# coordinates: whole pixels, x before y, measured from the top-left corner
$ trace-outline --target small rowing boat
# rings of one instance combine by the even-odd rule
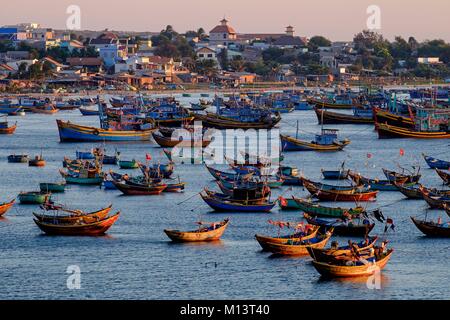
[[[12,207],[15,203],[15,199],[11,201],[6,203],[0,204],[0,217],[7,213]]]
[[[225,219],[224,221],[206,224],[202,222],[199,222],[199,230],[189,231],[185,232],[177,230],[163,230],[166,234],[172,241],[177,242],[197,242],[216,241],[220,239],[229,224],[229,219]]]
[[[450,223],[439,224],[431,221],[425,221],[421,220],[411,217],[412,220],[414,224],[421,232],[430,237],[450,237]]]

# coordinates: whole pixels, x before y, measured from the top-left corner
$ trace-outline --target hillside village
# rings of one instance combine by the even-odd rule
[[[0,90],[53,90],[57,88],[102,88],[134,90],[191,88],[197,86],[207,86],[211,88],[232,88],[267,83],[282,85],[328,84],[337,81],[344,83],[371,79],[378,82],[447,80],[450,75],[450,45],[442,40],[433,40],[420,43],[412,37],[406,40],[400,37],[390,42],[377,33],[366,31],[359,33],[350,41],[332,41],[321,36],[308,38],[297,34],[294,25],[285,27],[284,32],[269,34],[249,34],[237,32],[225,17],[207,33],[203,28],[178,34],[170,25],[158,33],[145,32],[79,31],[68,31],[45,28],[35,23],[29,23],[0,27]]]

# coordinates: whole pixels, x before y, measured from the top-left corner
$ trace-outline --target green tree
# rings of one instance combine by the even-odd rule
[[[223,70],[228,70],[229,66],[228,50],[227,48],[223,48],[218,55],[218,59],[221,67]]]
[[[318,47],[330,47],[332,44],[332,42],[328,39],[322,36],[315,36],[311,38],[308,44],[308,46],[312,51],[316,51]]]

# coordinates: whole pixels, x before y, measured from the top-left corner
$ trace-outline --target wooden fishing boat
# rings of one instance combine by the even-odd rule
[[[450,139],[450,132],[444,132],[446,131],[439,132],[429,131],[431,132],[425,131],[416,131],[412,129],[408,129],[394,126],[386,124],[378,123],[378,134],[380,139],[399,138],[404,138],[427,139]]]
[[[340,208],[328,207],[322,206],[316,202],[312,202],[312,201],[299,198],[291,197],[296,203],[298,209],[304,212],[313,216],[326,217],[338,218],[351,217],[357,217],[366,212],[363,207],[349,208]]]
[[[444,183],[445,184],[450,186],[450,172],[442,171],[444,170],[435,169],[435,170],[438,175],[442,180]]]
[[[96,141],[104,142],[105,141],[149,141],[151,134],[157,129],[127,130],[110,130],[92,127],[84,126],[73,124],[68,121],[57,120],[58,129],[61,142],[73,142]]]
[[[121,181],[113,181],[113,183],[117,189],[121,191],[123,194],[128,195],[136,196],[141,195],[158,195],[162,193],[167,187],[167,185],[165,184],[160,184],[138,185],[132,185],[120,182]]]
[[[335,265],[322,262],[313,261],[313,265],[318,272],[323,276],[328,278],[351,277],[367,277],[372,275],[376,272],[383,269],[391,258],[394,249],[390,249],[386,254],[378,258],[374,257],[367,262],[367,263],[348,261],[348,265]]]
[[[111,216],[96,222],[88,223],[75,223],[77,224],[69,223],[54,223],[42,222],[36,219],[34,221],[42,231],[50,235],[82,236],[95,236],[102,235],[116,222],[120,215],[120,212],[118,212]]]
[[[408,198],[406,199],[423,199],[423,197],[422,193],[419,189],[419,186],[415,187],[416,186],[409,186],[407,187],[402,184],[395,182],[394,183],[394,184],[397,188],[399,192],[400,192]]]
[[[204,227],[205,224],[201,223],[198,230],[184,232],[177,230],[163,230],[166,234],[172,241],[177,242],[197,242],[216,241],[220,239],[229,224],[229,219],[225,219],[224,221],[208,224],[208,226]]]
[[[412,220],[414,224],[421,232],[430,237],[450,237],[450,223],[440,224],[430,221],[425,221],[417,219],[413,217],[411,217]]]
[[[64,182],[60,182],[62,183],[40,183],[40,188],[41,192],[61,193],[65,192],[66,183]]]
[[[428,156],[422,153],[422,155],[424,158],[426,162],[431,169],[450,170],[450,162],[448,161],[441,160],[433,157]]]
[[[179,140],[173,140],[172,137],[164,137],[163,135],[156,133],[152,133],[152,135],[155,141],[159,146],[164,148],[181,147],[199,147],[206,148],[213,141],[209,140],[183,140],[183,136],[182,138],[181,136]]]
[[[320,108],[329,109],[335,109],[346,110],[353,109],[356,105],[352,103],[340,103],[328,102],[323,100],[319,100],[311,98],[307,99],[308,104],[313,105]]]
[[[13,134],[15,131],[17,127],[17,122],[13,125],[11,126],[10,127],[8,122],[5,118],[5,120],[0,122],[0,134]]]
[[[392,182],[407,184],[413,183],[417,184],[422,176],[418,173],[415,173],[410,175],[406,175],[406,174],[388,170],[386,169],[382,169],[383,173],[385,174],[386,178]]]
[[[121,160],[118,161],[118,164],[121,169],[138,169],[139,167],[139,165],[137,161],[133,159],[134,160],[129,161]]]
[[[314,185],[304,180],[303,183],[306,189],[315,197],[321,200],[326,201],[333,201],[354,202],[358,202],[375,201],[378,193],[378,191],[373,191],[359,190],[357,189],[350,191],[322,190]]]
[[[276,243],[266,242],[264,245],[264,249],[277,255],[298,256],[304,256],[308,255],[307,247],[321,248],[325,247],[332,235],[329,231],[326,235],[316,235],[316,237],[303,241],[289,241],[286,243]]]
[[[81,176],[78,174],[70,172],[69,173],[64,171],[65,170],[60,170],[60,172],[61,176],[65,179],[66,183],[71,184],[92,185],[99,185],[103,182],[104,178],[104,173],[102,172],[89,176]]]
[[[177,183],[171,183],[165,184],[168,186],[162,191],[165,192],[171,192],[169,193],[176,192],[182,192],[185,188],[186,183],[184,182],[179,182]]]
[[[253,121],[249,122],[241,121],[219,116],[215,114],[206,113],[206,115],[202,115],[198,113],[194,114],[196,121],[202,121],[202,126],[220,129],[270,129],[276,126],[281,120],[281,116],[279,115],[264,120],[258,121]]]
[[[318,143],[317,141],[308,142],[303,140],[296,139],[296,138],[284,135],[280,135],[283,151],[316,151],[323,152],[336,151],[340,151],[344,149],[348,145],[352,142],[347,139],[339,141],[333,140],[332,142],[325,144]]]
[[[6,203],[0,204],[0,217],[7,213],[12,207],[15,203],[15,199],[11,201]]]
[[[48,202],[51,196],[51,193],[41,192],[23,192],[18,195],[19,200],[21,204],[42,204]]]
[[[349,169],[345,170],[344,169],[338,170],[327,170],[321,169],[322,174],[324,179],[327,180],[344,180],[348,179]]]
[[[334,234],[342,236],[359,237],[364,237],[368,235],[372,230],[376,224],[370,224],[370,222],[361,224],[356,223],[351,220],[345,220],[341,219],[335,220],[315,218],[306,213],[305,212],[304,217],[310,224],[320,226],[323,230],[334,229]]]
[[[9,163],[27,163],[29,162],[29,158],[28,155],[24,154],[22,155],[9,155],[7,158]]]
[[[234,180],[246,180],[250,179],[253,175],[253,173],[251,173],[243,175],[234,173],[230,173],[218,170],[211,167],[205,164],[205,166],[208,170],[211,175],[217,180],[225,179]]]
[[[406,187],[411,187],[417,184],[417,182],[407,182],[410,178],[396,178],[396,181],[387,180],[371,179],[365,177],[358,173],[353,172],[349,172],[349,176],[355,183],[364,185],[369,186],[371,190],[378,191],[398,191],[398,187],[394,183],[400,183]]]
[[[303,184],[307,183],[314,186],[318,189],[328,191],[337,191],[341,193],[345,193],[352,194],[356,191],[367,191],[370,189],[369,188],[361,184],[355,185],[351,185],[347,186],[343,185],[334,185],[326,184],[318,182],[315,182],[308,179],[303,176],[301,178],[303,182]]]
[[[316,248],[307,248],[309,254],[314,261],[323,262],[328,262],[332,261],[337,258],[342,257],[350,257],[352,253],[352,248],[349,245],[340,247],[324,249]],[[379,237],[372,237],[367,239],[367,242],[363,241],[354,244],[354,247],[359,254],[365,254],[369,249],[373,248],[375,244]]]
[[[373,108],[375,123],[377,130],[380,124],[385,124],[395,126],[400,128],[413,129],[415,126],[414,120],[410,117],[406,117],[401,115],[397,115],[385,110],[383,110],[379,108]]]
[[[276,202],[272,202],[266,201],[263,202],[259,199],[256,200],[240,201],[235,200],[228,197],[221,197],[216,194],[214,195],[205,191],[206,192],[201,192],[200,195],[201,197],[213,210],[221,212],[232,212],[249,213],[266,212],[270,212],[276,204]]]
[[[28,165],[32,167],[44,167],[46,165],[46,161],[43,159],[42,155],[35,156],[35,157],[36,158],[29,160]]]
[[[59,213],[60,210],[65,215],[54,214],[52,215],[48,214],[44,214],[32,213],[38,221],[46,223],[62,223],[67,224],[71,223],[75,224],[80,222],[87,223],[91,223],[99,221],[105,219],[108,215],[112,209],[112,205],[102,209],[92,212],[86,213],[80,210],[75,210],[67,209],[61,206],[50,205],[49,207],[44,207],[50,211],[55,211]]]
[[[34,113],[45,114],[54,114],[58,112],[60,110],[51,105],[46,105],[42,106],[37,106],[30,108],[30,111]]]
[[[300,208],[296,201],[294,199],[290,198],[285,198],[281,196],[278,199],[279,205],[282,211],[287,211],[300,210]]]
[[[80,106],[79,110],[83,116],[99,116],[100,112],[99,112],[98,108],[96,109],[81,107]]]
[[[362,115],[358,115],[357,111],[355,111],[355,114],[348,114],[333,112],[325,110],[320,107],[316,106],[314,109],[316,113],[318,120],[318,124],[373,124],[374,120],[372,114],[370,116]]]
[[[273,237],[260,235],[256,234],[255,238],[258,242],[264,251],[267,251],[266,246],[267,243],[271,243],[286,244],[290,242],[299,242],[308,240],[316,237],[319,230],[319,226],[311,226],[308,228],[308,232],[297,232],[290,235]]]
[[[445,205],[449,205],[450,203],[450,196],[438,196],[430,194],[430,192],[426,191],[425,191],[423,187],[419,187],[419,189],[422,193],[423,198],[428,204],[432,209],[439,209],[443,210]]]

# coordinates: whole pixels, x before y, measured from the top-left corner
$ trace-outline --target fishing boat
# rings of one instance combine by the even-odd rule
[[[73,142],[96,141],[149,141],[151,135],[156,129],[152,128],[150,129],[128,130],[121,130],[105,129],[78,125],[70,123],[69,121],[57,120],[58,129],[61,142]]]
[[[308,248],[308,252],[311,257],[314,261],[323,262],[330,262],[343,257],[351,257],[352,253],[356,252],[361,255],[368,254],[370,253],[367,251],[374,247],[379,237],[370,237],[365,240],[358,243],[350,243],[349,245],[345,246],[338,247],[336,242],[332,242],[332,247],[327,249],[312,248]]]
[[[4,120],[0,120],[0,134],[13,134],[15,131],[17,127],[17,121],[14,125],[10,126],[7,120],[6,116],[5,115]]]
[[[190,102],[191,106],[190,105],[189,110],[194,111],[203,111],[207,109],[208,107],[208,105],[203,105],[200,103],[194,103]]]
[[[12,104],[11,101],[7,101],[3,100],[5,101],[0,101],[0,114],[13,115],[17,115],[22,110],[22,106],[20,106],[17,104]]]
[[[28,155],[24,154],[20,155],[9,155],[7,158],[9,163],[27,163],[29,162],[29,158]]]
[[[61,193],[65,192],[66,183],[65,182],[62,182],[58,183],[40,183],[40,188],[41,192]]]
[[[45,114],[54,114],[58,112],[60,110],[51,105],[45,105],[41,106],[37,106],[30,108],[30,111],[34,113]]]
[[[431,208],[436,209],[440,209],[444,210],[445,206],[450,204],[450,194],[434,194],[429,190],[423,186],[419,186],[419,189],[422,194],[423,199],[427,202],[430,207]]]
[[[296,167],[280,166],[278,170],[278,172],[277,176],[279,179],[283,181],[283,185],[286,186],[302,186],[303,184],[301,177],[299,174],[298,170]]]
[[[392,255],[394,249],[391,249],[387,251],[387,253],[382,255],[378,257],[373,257],[369,258],[364,261],[351,261],[353,260],[342,261],[342,264],[332,264],[323,262],[313,261],[313,265],[318,272],[324,277],[329,278],[361,277],[367,277],[372,275],[385,267]]]
[[[66,183],[70,184],[91,185],[101,185],[104,179],[104,173],[102,172],[90,173],[92,172],[85,172],[85,170],[82,171],[84,172],[75,172],[71,171],[67,172],[63,170],[58,171],[60,172],[61,176],[65,179]]]
[[[230,198],[229,196],[215,193],[208,192],[205,188],[205,191],[200,193],[201,198],[213,209],[220,212],[232,212],[249,213],[266,212],[270,212],[276,204],[276,202],[265,201],[261,201],[261,199],[256,200],[240,201],[235,200]]]
[[[197,230],[185,232],[177,230],[163,230],[166,234],[172,241],[177,242],[198,242],[215,241],[219,240],[225,231],[229,224],[229,219],[225,219],[224,221],[212,223],[207,223],[199,222],[199,227]]]
[[[166,183],[167,187],[163,190],[163,192],[167,192],[172,193],[180,192],[184,191],[186,184],[185,182],[180,182],[180,181],[177,183]]]
[[[356,191],[368,191],[369,189],[368,187],[361,185],[363,184],[355,185],[350,185],[348,186],[342,185],[336,186],[338,185],[331,185],[318,182],[315,182],[308,179],[303,176],[302,179],[303,183],[307,183],[314,186],[316,188],[322,190],[330,191],[334,191],[343,193],[352,194]]]
[[[363,207],[347,208],[342,208],[338,207],[336,208],[332,207],[328,207],[322,206],[316,202],[312,202],[311,200],[301,199],[302,198],[291,197],[296,203],[298,209],[304,212],[313,216],[326,217],[339,218],[343,218],[347,217],[348,218],[357,217],[366,212]]]
[[[380,139],[399,138],[404,138],[427,139],[450,139],[450,131],[417,131],[413,129],[409,129],[390,125],[381,123],[378,123],[378,135]]]
[[[77,149],[76,154],[76,159],[81,160],[91,160],[95,159],[95,155],[93,151],[92,150],[88,151],[78,151]]]
[[[346,139],[339,141],[337,139],[337,134],[338,130],[332,129],[322,129],[322,133],[316,136],[314,141],[309,142],[285,135],[280,135],[282,146],[283,151],[317,151],[321,152],[332,151],[339,151],[343,150],[346,146],[350,144],[350,140]]]
[[[36,155],[34,159],[30,159],[28,163],[29,166],[32,167],[44,167],[46,164],[46,162],[42,156],[42,154],[40,155]]]
[[[97,222],[106,218],[112,209],[112,205],[93,212],[89,212],[87,213],[83,211],[65,208],[64,206],[52,204],[45,204],[41,207],[47,212],[53,211],[55,214],[40,214],[33,212],[34,217],[41,222],[50,223],[71,223],[75,224],[80,222],[87,223]]]
[[[118,163],[119,167],[122,169],[138,169],[139,167],[139,163],[135,160],[134,159],[130,161],[123,160],[119,160]]]
[[[333,112],[320,108],[316,106],[314,109],[316,113],[318,120],[319,124],[373,124],[374,122],[372,110],[359,109],[357,108],[353,109],[353,114],[349,114]]]
[[[211,175],[217,180],[220,180],[224,178],[235,181],[238,180],[246,180],[250,179],[253,175],[253,173],[250,173],[242,175],[241,174],[233,173],[226,172],[215,169],[205,164],[205,166],[208,170]]]
[[[92,108],[80,107],[79,110],[83,116],[99,116],[100,114],[98,108]]]
[[[358,201],[362,202],[371,201],[375,201],[378,193],[378,191],[369,191],[363,187],[363,189],[357,188],[349,191],[347,190],[342,191],[336,190],[322,190],[314,184],[304,180],[303,183],[306,189],[315,197],[323,201],[334,201],[353,202]]]
[[[405,187],[411,187],[417,184],[417,182],[407,182],[408,178],[400,179],[402,178],[396,178],[399,180],[393,181],[389,180],[371,179],[365,177],[358,173],[350,171],[348,176],[357,184],[362,184],[370,187],[371,190],[380,191],[398,191],[398,187],[394,183],[401,183]]]
[[[336,101],[327,101],[323,99],[319,99],[309,98],[307,100],[308,104],[313,105],[320,108],[329,109],[339,109],[343,110],[348,109],[352,109],[356,106],[351,100],[335,102]]]
[[[290,242],[298,242],[308,240],[316,237],[318,232],[319,228],[318,226],[307,225],[302,227],[303,231],[295,231],[295,233],[289,235],[281,236],[279,235],[275,237],[271,236],[266,236],[255,234],[255,238],[260,245],[264,251],[267,251],[265,245],[268,243],[273,243],[286,244]]]
[[[421,232],[430,237],[450,237],[450,223],[441,223],[441,224],[430,221],[426,221],[417,219],[418,218],[411,217],[412,220],[414,224]]]
[[[409,186],[407,187],[402,184],[395,182],[394,183],[394,184],[397,188],[399,192],[400,192],[408,198],[406,199],[423,199],[423,197],[422,193],[419,188],[419,186]]]
[[[204,140],[203,138],[197,139],[193,139],[192,136],[190,140],[185,140],[181,135],[178,139],[174,139],[171,137],[166,137],[160,134],[156,133],[152,133],[152,135],[155,141],[159,146],[164,148],[183,147],[197,147],[206,148],[213,141],[209,140]]]
[[[278,243],[266,242],[264,245],[264,249],[276,255],[297,256],[304,256],[308,255],[307,247],[311,247],[316,248],[321,248],[325,247],[331,237],[332,233],[328,231],[325,235],[317,234],[316,237],[302,241],[289,241],[286,243]]]
[[[400,128],[409,129],[413,129],[415,125],[414,120],[410,116],[408,117],[392,113],[392,112],[375,107],[373,110],[376,128],[378,129],[380,124],[385,124],[393,126]]]
[[[124,194],[127,195],[135,196],[142,195],[158,195],[162,193],[167,187],[167,184],[157,183],[145,185],[139,185],[133,184],[133,185],[114,180],[113,183],[116,188]]]
[[[224,117],[217,114],[208,113],[204,115],[197,113],[194,115],[196,121],[201,121],[203,126],[212,128],[223,129],[270,129],[274,127],[281,121],[281,117],[279,114],[275,116],[266,115],[262,116],[251,114],[243,116],[238,117],[237,119]]]
[[[431,169],[450,170],[450,161],[446,161],[442,160],[422,154],[426,162]]]
[[[15,199],[12,200],[12,201],[5,203],[0,204],[0,217],[7,213],[12,207],[15,203]]]
[[[43,192],[23,192],[18,195],[19,200],[21,204],[42,204],[48,201],[49,201],[50,197],[51,197],[51,193]]]
[[[336,220],[317,218],[305,213],[304,217],[310,224],[319,226],[325,230],[332,229],[334,230],[334,234],[342,236],[359,237],[364,237],[368,235],[372,230],[376,224],[371,224],[368,220],[364,220],[361,224],[359,220],[358,223],[351,219],[340,219]]]
[[[300,210],[300,208],[297,203],[293,198],[285,198],[281,196],[278,199],[279,206],[282,211],[287,211]]]
[[[327,180],[344,180],[348,179],[349,175],[349,169],[331,170],[327,170],[321,169],[322,174],[324,179]]]
[[[34,221],[38,226],[41,230],[47,234],[54,235],[79,236],[95,236],[102,235],[116,222],[120,215],[120,211],[111,216],[101,220],[95,222],[89,223],[56,223],[42,222],[35,218]]]
[[[382,170],[384,174],[389,181],[394,182],[394,181],[398,183],[409,184],[413,183],[417,184],[421,178],[421,174],[419,174],[420,168],[420,166],[417,172],[410,172],[410,174],[405,174],[404,169],[402,173],[385,169],[383,168]]]
[[[447,172],[442,170],[436,169],[435,170],[436,172],[441,179],[442,179],[443,183],[450,186],[450,171]]]

